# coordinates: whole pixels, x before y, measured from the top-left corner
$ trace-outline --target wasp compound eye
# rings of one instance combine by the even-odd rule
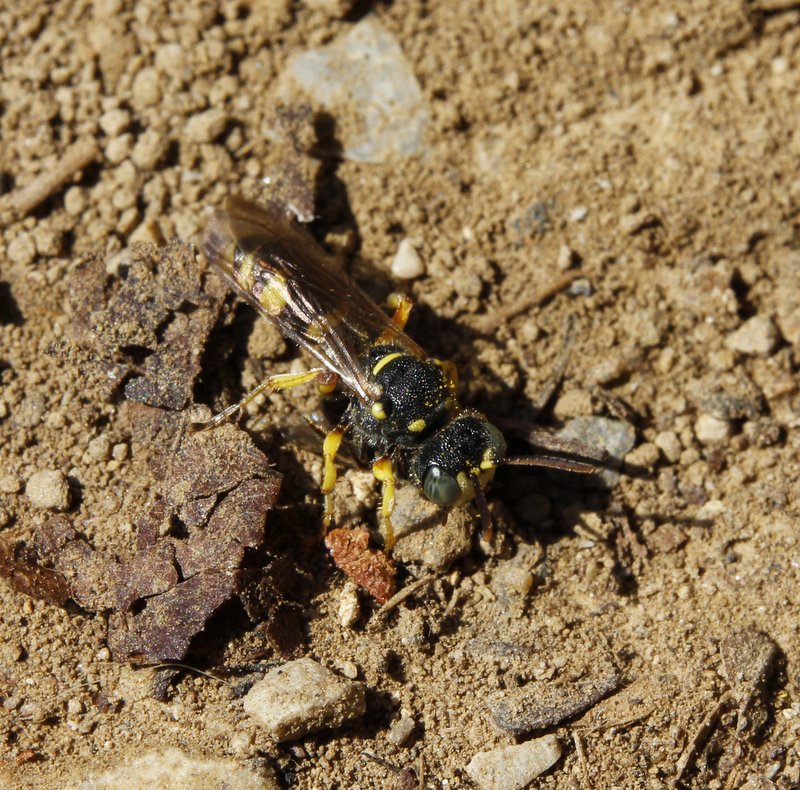
[[[457,502],[461,495],[461,489],[455,477],[444,471],[439,466],[431,465],[427,470],[423,479],[423,490],[427,498],[436,504],[443,507],[451,507]]]

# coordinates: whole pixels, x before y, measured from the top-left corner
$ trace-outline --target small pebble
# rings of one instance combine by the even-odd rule
[[[366,710],[364,685],[342,678],[307,657],[286,663],[268,672],[264,678],[253,686],[244,699],[244,710],[262,724],[276,741],[280,742],[297,739],[326,727],[337,727],[349,720],[363,715]]]
[[[424,276],[426,269],[424,263],[413,243],[410,239],[404,238],[400,242],[391,266],[391,272],[396,278],[404,280],[409,280]]]
[[[29,233],[23,232],[11,241],[7,249],[7,257],[12,263],[20,265],[26,265],[32,263],[36,256],[36,251],[34,241],[32,237]]]
[[[586,278],[580,278],[573,280],[569,287],[569,293],[574,296],[587,297],[591,296],[593,292],[592,283]]]
[[[92,460],[99,461],[103,461],[108,459],[111,451],[111,445],[110,441],[106,435],[101,435],[92,439],[87,446],[87,451],[88,455]]]
[[[138,750],[134,759],[111,758],[107,765],[89,768],[78,786],[88,788],[127,788],[131,790],[142,788],[235,788],[239,790],[278,790],[286,785],[275,778],[272,770],[261,768],[256,772],[234,760],[213,759],[207,756],[187,754],[165,743],[161,750],[151,751],[144,748]],[[89,719],[82,731],[97,723],[95,719]],[[226,731],[221,723],[215,723],[220,732]]]
[[[210,143],[218,137],[224,132],[228,119],[227,114],[222,110],[218,108],[213,108],[206,111],[191,116],[186,124],[185,131],[188,138],[198,143]]]
[[[83,188],[76,186],[68,188],[64,196],[64,207],[66,212],[72,216],[76,216],[84,212],[86,205],[86,198]]]
[[[156,69],[152,68],[144,68],[139,71],[133,81],[131,89],[133,105],[137,107],[143,107],[155,105],[161,100],[161,89],[159,75]]]
[[[585,206],[580,206],[573,209],[569,212],[569,220],[575,222],[581,222],[585,219],[588,214],[588,210]]]
[[[43,470],[32,474],[26,485],[25,492],[33,506],[40,509],[63,510],[68,509],[70,502],[70,494],[68,482],[64,474],[57,470]]]
[[[572,267],[577,259],[576,253],[567,245],[561,245],[557,259],[557,268],[561,271],[566,271]]]
[[[695,520],[697,521],[712,520],[726,511],[726,507],[722,501],[718,499],[711,499],[700,508],[695,515]]]
[[[697,439],[701,444],[708,445],[725,441],[732,435],[732,427],[730,421],[718,418],[709,414],[702,414],[698,418],[694,426],[694,432]]]
[[[61,251],[62,243],[62,233],[46,226],[40,225],[34,230],[33,235],[37,255],[53,257]]]
[[[775,348],[778,341],[778,333],[773,321],[768,317],[756,315],[745,323],[725,339],[725,346],[733,351],[753,356],[768,356]]]
[[[643,211],[637,211],[637,212],[625,215],[620,221],[620,229],[623,234],[628,235],[634,235],[640,231],[651,222],[653,221],[653,217],[649,212]]]
[[[13,474],[8,474],[0,478],[0,493],[7,494],[14,494],[19,492],[22,488],[22,484],[19,478]]]
[[[659,459],[659,448],[653,443],[645,442],[631,450],[625,457],[625,464],[626,468],[633,471],[653,468]]]
[[[355,625],[359,618],[361,613],[360,603],[357,586],[351,582],[348,581],[345,585],[340,596],[337,614],[339,622],[342,627],[349,628]]]
[[[104,153],[107,160],[112,164],[118,164],[127,159],[130,154],[132,145],[133,137],[130,133],[126,133],[110,140],[106,146]]]
[[[102,130],[110,137],[117,137],[128,129],[131,119],[130,113],[122,109],[114,109],[102,114],[99,119],[99,124]]]
[[[163,135],[158,133],[152,129],[148,129],[138,138],[131,155],[131,159],[136,166],[143,170],[148,170],[153,168],[166,153],[168,148],[168,139]]]
[[[555,735],[548,735],[520,744],[477,753],[468,764],[466,771],[473,781],[483,790],[520,790],[555,764],[563,753]]]
[[[341,661],[337,663],[337,667],[343,676],[351,680],[355,680],[358,676],[359,672],[358,665],[351,661]]]
[[[413,734],[415,727],[415,721],[411,716],[403,715],[399,719],[393,722],[386,735],[386,740],[393,745],[400,747],[404,746],[410,739]]]
[[[654,442],[655,446],[662,452],[667,460],[674,464],[678,460],[683,449],[683,447],[677,435],[672,431],[663,431],[656,435]]]

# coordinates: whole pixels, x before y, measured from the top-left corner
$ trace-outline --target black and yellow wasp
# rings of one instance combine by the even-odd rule
[[[211,424],[219,423],[260,392],[284,389],[315,381],[323,394],[330,394],[341,384],[349,402],[337,427],[329,432],[323,442],[324,469],[321,489],[324,496],[324,524],[329,527],[332,516],[332,494],[336,479],[335,457],[345,436],[359,458],[371,460],[374,475],[382,484],[381,515],[384,523],[387,549],[395,543],[391,523],[395,491],[395,467],[397,463],[430,500],[444,508],[476,499],[486,529],[489,524],[484,490],[500,464],[519,463],[585,472],[595,469],[579,462],[553,456],[506,458],[506,443],[501,432],[480,413],[459,406],[456,373],[451,364],[430,357],[403,331],[412,305],[406,296],[390,296],[391,316],[371,300],[322,248],[277,205],[261,206],[233,195],[209,223],[204,238],[204,252],[238,294],[279,327],[283,334],[313,355],[321,365],[299,374],[271,375],[241,402],[215,416]]]

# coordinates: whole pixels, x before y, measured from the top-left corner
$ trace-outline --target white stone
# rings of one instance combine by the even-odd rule
[[[400,243],[392,263],[391,270],[393,275],[398,279],[409,280],[417,278],[425,274],[426,269],[423,261],[411,240],[407,238],[403,238]]]
[[[112,767],[101,773],[89,774],[82,783],[73,786],[81,790],[147,790],[151,788],[235,788],[239,790],[277,790],[280,786],[274,776],[264,775],[263,770],[256,774],[233,760],[204,759],[188,755],[175,748],[168,748],[161,752],[150,752],[142,754],[136,760]]]
[[[57,510],[66,510],[70,503],[70,495],[68,482],[63,473],[57,470],[44,470],[33,473],[26,484],[25,494],[35,508]]]
[[[777,330],[771,318],[764,316],[756,315],[747,321],[725,339],[725,346],[731,350],[748,355],[765,356],[773,351],[778,341],[778,335]]]
[[[347,582],[344,587],[341,594],[337,611],[338,619],[342,627],[349,628],[355,625],[359,618],[361,613],[360,601],[356,585],[351,582]]]
[[[709,414],[702,414],[698,418],[695,424],[694,429],[695,435],[699,442],[705,445],[713,444],[725,441],[730,437],[732,430],[730,422],[726,420],[718,418]]]
[[[562,750],[554,734],[516,745],[500,748],[485,752],[480,752],[473,757],[466,769],[470,777],[483,790],[521,790],[536,778],[549,769],[560,758]]]
[[[309,658],[302,658],[285,664],[271,671],[260,681],[253,686],[244,699],[244,710],[263,725],[274,739],[279,742],[296,739],[326,727],[336,727],[349,720],[363,715],[366,709],[364,684],[343,679]]]

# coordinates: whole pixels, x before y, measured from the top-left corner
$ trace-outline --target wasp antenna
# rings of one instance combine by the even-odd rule
[[[485,542],[490,543],[493,536],[493,519],[487,503],[486,497],[477,475],[471,475],[471,481],[473,486],[475,499],[481,520],[482,532],[482,538]]]
[[[594,464],[561,457],[542,455],[527,456],[506,458],[499,462],[500,465],[532,466],[542,468],[552,469],[580,474],[593,474],[600,471],[600,467]]]

